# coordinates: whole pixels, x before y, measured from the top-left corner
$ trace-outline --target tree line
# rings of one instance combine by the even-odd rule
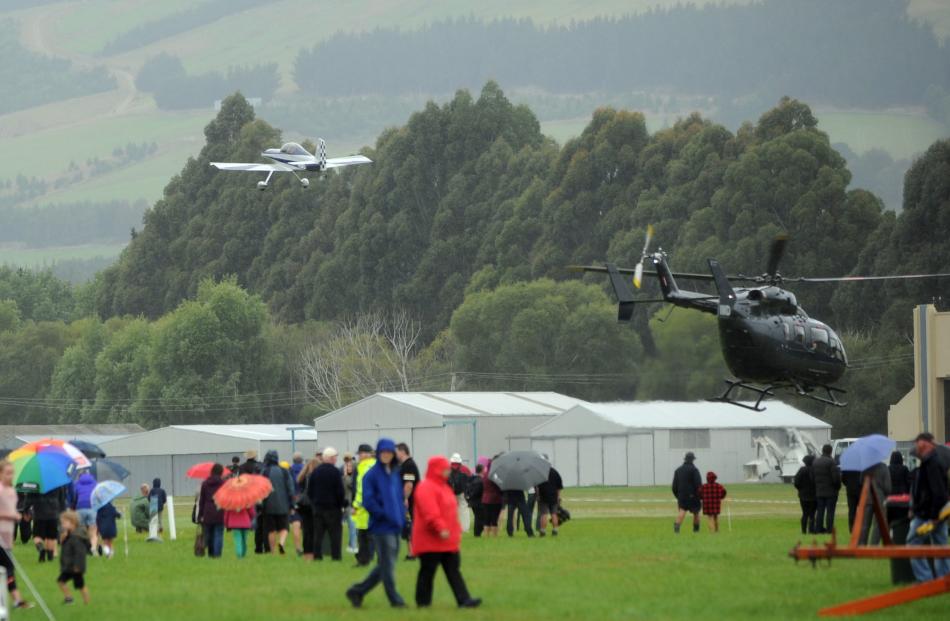
[[[241,91],[253,97],[269,100],[280,85],[280,80],[276,63],[251,66],[232,66],[224,73],[213,71],[195,75],[188,75],[179,57],[162,53],[145,61],[136,77],[136,88],[152,94],[159,108],[173,110],[209,107],[216,101],[235,91]]]
[[[451,92],[460,85],[475,89],[490,78],[509,88],[532,86],[554,93],[657,91],[774,100],[786,92],[816,103],[855,107],[921,104],[929,86],[950,91],[950,75],[945,71],[950,55],[930,26],[907,17],[907,0],[808,0],[792,3],[781,0],[767,0],[756,3],[684,5],[616,18],[601,18],[558,26],[540,26],[528,20],[502,19],[486,23],[472,18],[440,21],[415,31],[380,28],[369,32],[338,34],[297,55],[294,76],[302,91],[325,96]]]
[[[258,119],[241,95],[230,96],[205,131],[206,145],[169,184],[116,264],[76,291],[73,318],[95,314],[94,325],[134,321],[148,326],[148,353],[132,392],[100,404],[146,398],[163,404],[147,422],[239,416],[245,395],[282,394],[284,411],[317,413],[331,404],[311,380],[334,370],[338,390],[349,399],[375,387],[551,389],[586,398],[703,398],[715,393],[724,374],[713,317],[646,307],[629,327],[615,322],[616,309],[604,279],[571,275],[564,266],[595,261],[636,262],[647,223],[677,270],[703,271],[706,257],[717,257],[730,273],[762,271],[773,236],[786,231],[793,238],[781,272],[790,275],[834,275],[948,270],[949,190],[943,173],[950,162],[950,141],[937,142],[913,164],[905,179],[903,212],[896,216],[866,189],[848,190],[851,174],[806,104],[788,98],[735,133],[695,114],[651,135],[640,113],[599,109],[581,135],[561,147],[543,136],[531,110],[511,103],[496,84],[488,83],[477,98],[462,90],[444,105],[429,103],[403,126],[384,132],[366,153],[375,164],[324,176],[305,190],[291,180],[279,180],[265,193],[253,191],[251,178],[214,173],[208,161],[238,161],[280,141],[279,131]],[[945,282],[910,283],[819,285],[795,288],[803,307],[841,332],[855,367],[844,386],[853,390],[848,410],[829,412],[810,402],[799,404],[851,433],[883,429],[886,409],[913,384],[909,354],[911,305],[941,296]],[[339,327],[357,316],[398,309],[419,328],[402,377],[387,365],[385,330],[353,338]],[[85,392],[56,392],[58,403],[74,403],[70,417],[102,415],[87,381]],[[258,349],[246,354],[259,366],[241,367],[221,352],[243,340],[228,332],[234,320]],[[254,309],[220,315],[206,304],[222,286],[230,299],[250,299]],[[190,363],[176,358],[175,342],[190,343],[206,329],[213,347]],[[23,355],[38,355],[41,320],[20,319]],[[77,343],[59,336],[49,351],[46,397],[63,350]],[[213,415],[203,395],[231,404]],[[301,372],[306,357],[302,345],[311,346],[310,381]],[[189,370],[195,384],[173,374],[176,366]],[[269,406],[253,405],[247,411],[269,417]],[[62,324],[67,337],[81,323]]]

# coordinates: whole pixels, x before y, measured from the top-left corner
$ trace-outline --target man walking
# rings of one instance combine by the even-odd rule
[[[546,534],[547,523],[549,518],[552,526],[552,536],[557,536],[559,523],[558,510],[563,483],[559,473],[552,465],[549,472],[548,480],[537,487],[537,495],[540,518],[539,529],[539,535],[543,538]]]
[[[702,484],[701,474],[694,464],[695,456],[693,452],[687,452],[684,458],[684,463],[675,470],[672,486],[672,493],[677,498],[678,508],[678,514],[674,524],[674,533],[679,533],[687,512],[693,513],[693,532],[698,533],[700,529],[700,520],[699,513],[701,508],[700,491]]]
[[[263,503],[264,520],[264,530],[269,548],[271,554],[285,554],[285,545],[289,527],[289,517],[294,496],[294,488],[289,472],[280,466],[277,450],[271,450],[266,453],[262,475],[270,480],[273,490]]]
[[[817,458],[812,467],[815,484],[817,509],[816,518],[816,529],[818,533],[831,533],[834,525],[835,509],[841,484],[841,473],[839,468],[832,456],[832,447],[829,443],[822,446],[822,455]]]
[[[920,460],[920,465],[915,472],[912,487],[912,517],[907,545],[930,545],[946,546],[948,542],[948,527],[946,519],[940,520],[940,514],[948,502],[948,470],[950,464],[944,463],[937,451],[933,434],[924,432],[918,435],[915,441],[917,456]],[[934,571],[931,567],[927,558],[920,558],[910,560],[916,580],[922,582],[942,577],[950,573],[950,558],[934,559]]]
[[[420,472],[411,455],[409,446],[405,443],[399,443],[396,447],[396,455],[399,465],[400,473],[403,483],[403,492],[407,514],[407,523],[404,533],[408,550],[406,560],[414,560],[412,548],[411,535],[412,529],[411,525],[414,509],[414,491],[420,480]]]
[[[345,499],[342,474],[336,466],[338,451],[332,447],[327,447],[322,453],[322,463],[311,473],[307,484],[307,488],[313,519],[313,551],[315,560],[323,560],[323,542],[325,534],[329,534],[332,561],[342,561],[342,522]]]
[[[355,478],[355,487],[353,495],[353,519],[357,529],[357,546],[356,561],[359,566],[367,566],[372,559],[373,553],[372,540],[369,534],[369,513],[363,506],[363,482],[366,474],[376,463],[371,446],[362,443],[358,448],[358,460]]]
[[[362,507],[369,513],[369,530],[372,536],[377,555],[377,564],[363,582],[352,585],[345,594],[355,608],[359,608],[368,592],[382,581],[391,607],[402,608],[407,605],[397,590],[395,582],[395,568],[398,557],[400,537],[405,523],[405,508],[403,494],[403,483],[398,466],[395,462],[395,443],[387,438],[381,438],[376,446],[377,462],[364,476],[362,487]]]

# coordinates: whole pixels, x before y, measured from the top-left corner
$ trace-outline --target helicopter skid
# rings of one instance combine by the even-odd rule
[[[766,408],[761,406],[761,402],[768,396],[774,396],[774,385],[760,386],[747,383],[737,380],[725,379],[724,381],[727,385],[725,391],[718,397],[708,399],[709,401],[727,403],[758,412],[763,412]],[[738,388],[745,389],[760,395],[753,406],[733,399],[730,396],[733,390]]]
[[[843,407],[847,406],[847,402],[842,402],[837,399],[836,394],[847,394],[844,389],[826,385],[820,385],[813,387],[805,387],[799,384],[794,385],[796,394],[819,402],[828,405],[836,407]],[[818,396],[811,393],[816,388],[821,388],[826,392],[826,397]]]

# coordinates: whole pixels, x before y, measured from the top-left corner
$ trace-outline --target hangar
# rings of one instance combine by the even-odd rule
[[[532,449],[548,455],[562,476],[565,486],[630,486],[667,485],[672,479],[673,470],[681,464],[687,450],[696,454],[696,466],[703,472],[713,470],[724,483],[744,481],[743,465],[757,456],[753,437],[767,436],[784,449],[790,445],[787,429],[793,428],[809,434],[819,445],[829,442],[831,426],[787,404],[777,401],[767,401],[765,411],[758,412],[723,403],[705,402],[647,402],[581,403],[532,430],[528,439]],[[514,448],[525,439],[512,438],[510,445]]]
[[[450,455],[458,451],[465,463],[472,467],[478,455],[492,455],[509,449],[509,436],[528,436],[531,429],[584,402],[555,392],[410,392],[406,393],[377,393],[314,420],[321,446],[333,446],[341,451],[355,451],[361,442],[374,445],[379,437],[389,437],[398,442],[406,442],[411,448],[416,461],[422,468],[429,457],[436,454]]]

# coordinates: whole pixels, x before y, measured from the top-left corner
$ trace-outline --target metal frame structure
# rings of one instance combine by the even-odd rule
[[[884,509],[870,481],[870,475],[865,475],[864,481],[850,540],[847,546],[838,547],[834,531],[830,541],[822,546],[815,543],[809,547],[804,547],[799,543],[790,552],[790,556],[797,561],[806,560],[815,565],[820,560],[828,560],[829,564],[833,558],[903,559],[920,558],[950,558],[950,546],[918,546],[894,545],[891,539]],[[950,593],[950,574],[943,577],[885,593],[821,609],[818,616],[844,616],[862,614],[932,596]],[[881,534],[882,546],[859,545],[860,535],[863,529],[865,509],[870,501],[874,518]]]

